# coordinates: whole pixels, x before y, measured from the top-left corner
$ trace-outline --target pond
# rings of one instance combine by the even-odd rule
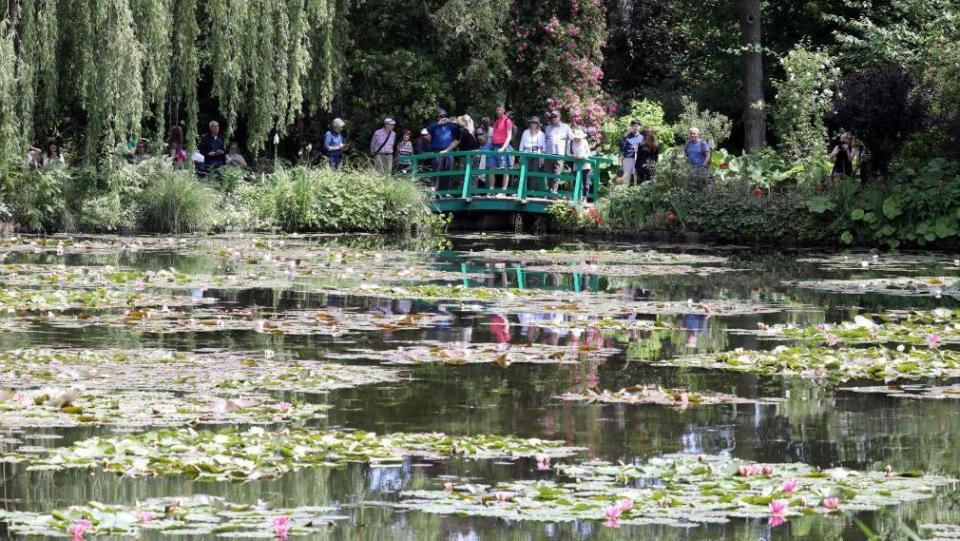
[[[291,539],[685,539],[868,539],[864,527],[893,539],[958,535],[960,494],[953,481],[960,466],[960,352],[959,262],[952,254],[832,252],[701,245],[643,244],[474,234],[418,241],[369,235],[19,238],[0,241],[0,344],[1,533],[4,538],[33,533],[65,536],[83,519],[92,520],[86,538],[131,534],[149,538],[241,536],[285,537],[287,517]]]

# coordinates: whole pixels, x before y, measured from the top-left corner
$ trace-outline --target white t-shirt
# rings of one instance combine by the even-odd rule
[[[524,152],[537,153],[541,153],[545,150],[546,142],[544,132],[540,129],[534,136],[528,128],[522,134],[519,151]]]
[[[565,123],[561,123],[557,125],[548,124],[544,129],[546,141],[546,153],[566,156],[572,136],[572,131],[569,125]]]

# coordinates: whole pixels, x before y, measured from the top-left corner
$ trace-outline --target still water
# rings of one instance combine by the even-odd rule
[[[625,300],[700,301],[716,299],[779,303],[791,308],[775,313],[712,317],[705,321],[679,316],[663,316],[682,330],[608,333],[531,325],[531,320],[556,317],[550,313],[515,311],[495,314],[431,302],[349,296],[297,287],[209,288],[199,293],[223,308],[265,307],[274,312],[335,306],[380,313],[443,312],[451,317],[427,329],[358,332],[342,336],[267,335],[249,330],[149,335],[110,327],[63,328],[38,322],[0,334],[0,347],[161,348],[188,351],[276,352],[279,357],[376,364],[373,360],[340,358],[339,352],[361,349],[377,350],[428,342],[544,344],[575,348],[584,342],[623,350],[606,360],[567,365],[426,365],[402,367],[407,375],[402,381],[309,395],[281,394],[278,399],[329,404],[333,407],[317,426],[387,432],[443,432],[451,434],[495,434],[557,439],[586,449],[580,457],[628,463],[670,453],[704,453],[773,463],[800,462],[823,468],[919,470],[954,477],[960,468],[960,404],[952,400],[911,400],[830,390],[809,381],[650,365],[657,361],[691,353],[773,348],[775,344],[729,330],[781,323],[815,324],[848,320],[856,314],[892,308],[958,307],[952,296],[843,295],[793,287],[783,282],[825,278],[958,275],[957,267],[936,262],[918,263],[891,271],[826,266],[813,261],[833,254],[734,247],[604,244],[569,238],[537,239],[476,235],[450,238],[442,247],[431,249],[388,238],[371,236],[302,238],[300,242],[384,251],[387,258],[399,251],[417,251],[411,257],[437,269],[465,273],[464,285],[610,292]],[[796,518],[774,529],[764,520],[734,519],[725,524],[686,528],[640,527],[605,528],[599,523],[506,522],[498,519],[444,516],[389,508],[402,491],[436,486],[438,479],[454,476],[488,484],[507,479],[550,479],[551,472],[538,471],[533,461],[460,460],[428,461],[409,459],[400,467],[351,466],[332,470],[303,470],[275,479],[238,484],[193,482],[181,477],[135,479],[90,471],[28,472],[20,465],[2,465],[0,500],[6,509],[44,511],[92,501],[127,505],[157,496],[216,495],[237,503],[269,502],[274,506],[330,505],[348,517],[313,538],[337,540],[428,540],[662,539],[667,540],[866,539],[855,519],[887,539],[909,539],[904,529],[927,523],[960,523],[960,498],[948,490],[940,497],[891,508],[889,512]],[[616,276],[562,272],[526,271],[522,262],[470,258],[479,250],[534,250],[574,248],[597,250],[651,250],[723,257],[734,271],[707,275]],[[557,395],[587,387],[614,390],[640,383],[730,393],[745,397],[776,397],[784,400],[774,405],[718,405],[681,410],[650,405],[596,404],[559,401]],[[230,273],[222,253],[185,253],[175,248],[91,255],[11,253],[5,263],[127,266],[153,270],[173,267],[184,273]],[[110,434],[110,428],[34,429],[27,434],[54,434],[60,439],[29,441],[33,445],[60,446],[95,435]],[[16,537],[0,524],[0,538]]]

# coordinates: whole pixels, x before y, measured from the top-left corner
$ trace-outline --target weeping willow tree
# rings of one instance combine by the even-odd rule
[[[283,135],[305,110],[317,111],[329,106],[336,89],[341,58],[334,22],[348,7],[349,0],[89,0],[9,0],[4,14],[0,95],[0,143],[16,149],[39,137],[64,136],[79,148],[85,160],[92,162],[145,133],[159,141],[170,125],[183,124],[188,147],[196,143],[202,104],[204,117],[224,117],[228,136],[243,125],[250,149],[261,149],[272,133]]]

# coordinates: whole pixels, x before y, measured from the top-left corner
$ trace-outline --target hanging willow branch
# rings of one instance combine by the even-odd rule
[[[328,106],[333,98],[341,57],[334,21],[347,10],[350,0],[206,0],[201,4],[196,0],[7,0],[3,37],[12,49],[1,69],[9,69],[9,90],[0,96],[0,111],[13,111],[4,120],[13,123],[15,137],[27,142],[38,134],[53,133],[65,125],[76,142],[81,143],[84,159],[92,161],[147,129],[158,138],[170,124],[183,123],[188,147],[195,145],[198,131],[200,81],[209,81],[211,102],[226,119],[225,134],[230,135],[241,125],[245,125],[250,149],[261,149],[272,133],[284,134],[306,108],[317,111]]]

